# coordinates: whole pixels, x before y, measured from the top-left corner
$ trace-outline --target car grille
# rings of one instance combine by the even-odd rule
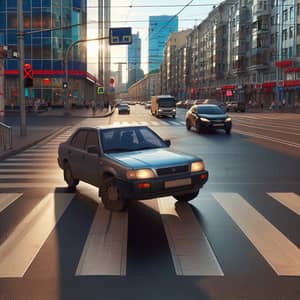
[[[169,175],[180,173],[187,172],[189,171],[189,166],[187,165],[181,165],[183,166],[178,166],[163,168],[156,169],[158,176]]]

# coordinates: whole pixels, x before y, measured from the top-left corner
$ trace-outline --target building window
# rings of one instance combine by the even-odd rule
[[[288,49],[288,53],[289,55],[288,54],[289,58],[293,57],[293,47],[289,47]]]
[[[287,21],[288,19],[288,10],[287,9],[283,11],[283,15],[284,21]]]
[[[290,26],[289,29],[289,38],[293,38],[293,26]]]
[[[290,7],[290,19],[293,19],[293,7]]]
[[[298,44],[297,47],[296,51],[298,52],[296,54],[299,58],[300,54],[300,44]]]
[[[299,16],[300,14],[300,3],[298,3],[297,6],[297,16]]]
[[[288,49],[287,48],[283,48],[282,51],[282,58],[285,59],[287,58],[287,53]]]
[[[285,28],[282,32],[282,38],[283,40],[287,40],[287,31]]]
[[[299,37],[300,33],[300,24],[297,24],[297,34]]]

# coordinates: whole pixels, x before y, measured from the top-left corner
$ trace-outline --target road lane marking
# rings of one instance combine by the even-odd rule
[[[8,174],[2,175],[0,172],[0,179],[62,179],[62,176],[64,175],[54,174],[50,174],[49,176],[49,173],[39,174]]]
[[[45,188],[55,188],[53,187],[68,188],[62,178],[61,182],[60,180],[56,181],[50,182],[46,180],[45,182],[31,182],[33,183],[27,182],[22,182],[10,183],[12,182],[6,183],[0,183],[0,187],[1,189],[5,189],[26,188],[38,188],[36,189]]]
[[[18,278],[23,277],[30,265],[55,226],[73,198],[74,194],[58,194],[51,193],[44,197],[40,202],[17,226],[10,236],[0,245],[0,278]]]
[[[300,196],[294,193],[266,193],[269,195],[273,198],[297,214],[300,215]]]
[[[128,212],[111,212],[105,209],[101,203],[99,203],[87,240],[76,271],[76,276],[96,275],[125,276],[126,274],[127,239],[128,233]]]
[[[175,204],[176,200],[171,197],[158,198],[159,208],[172,256],[173,261],[177,275],[186,276],[223,276],[224,274],[210,245],[203,230],[192,211],[191,207],[186,203],[179,203]]]
[[[161,124],[164,125],[170,126],[170,124],[168,122],[160,120],[160,122],[159,120],[161,126]]]
[[[236,193],[213,193],[214,197],[252,243],[273,269],[277,275],[284,276],[300,276],[300,249],[289,240],[275,227],[250,205],[246,200]]]
[[[159,126],[161,124],[159,122],[155,121],[150,121],[150,124],[153,125]]]
[[[295,143],[285,140],[274,138],[271,137],[258,134],[256,134],[245,131],[234,129],[233,130],[234,132],[248,136],[256,138],[264,139],[267,140],[280,143],[288,146],[298,148],[300,149],[300,145],[299,143]]]
[[[22,193],[8,193],[10,194],[4,193],[0,193],[0,212],[1,212],[5,209],[11,204],[23,195]]]
[[[169,123],[176,126],[180,126],[180,123],[175,121],[169,121]]]
[[[180,121],[181,124],[185,126],[187,124],[183,121]]]
[[[25,162],[21,163],[18,161],[14,161],[16,162],[11,162],[5,163],[7,162],[0,163],[0,166],[31,166],[49,166],[56,164],[58,168],[57,161],[49,162],[33,162],[35,161],[29,162]]]

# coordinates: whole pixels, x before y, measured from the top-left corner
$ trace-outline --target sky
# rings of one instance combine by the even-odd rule
[[[111,0],[111,27],[132,27],[132,33],[139,33],[142,44],[142,56],[141,60],[144,73],[148,73],[148,32],[149,16],[162,15],[178,15],[179,21],[179,31],[194,27],[201,23],[202,20],[206,18],[209,12],[213,9],[213,5],[217,5],[222,1],[218,0],[213,1],[211,0],[174,0],[170,1],[152,0]],[[97,36],[97,8],[98,0],[88,0],[88,38],[93,38]],[[127,46],[111,46],[111,67],[113,71],[117,70],[117,62],[127,63]],[[97,42],[88,42],[88,71],[92,74],[97,74],[97,54]],[[126,64],[123,64],[123,72],[126,73]]]

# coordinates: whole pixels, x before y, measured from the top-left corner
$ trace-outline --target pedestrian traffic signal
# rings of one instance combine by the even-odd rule
[[[97,93],[100,94],[104,94],[104,87],[98,87],[97,89]]]
[[[24,69],[24,87],[32,87],[33,85],[33,81],[32,68],[31,64],[24,64],[23,71]]]

